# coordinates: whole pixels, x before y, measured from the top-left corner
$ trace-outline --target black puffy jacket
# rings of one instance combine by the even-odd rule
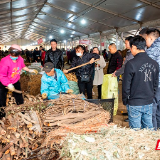
[[[78,56],[73,58],[73,61],[71,65],[71,68],[78,66],[85,63],[89,62],[92,58],[99,59],[100,57],[98,54],[94,53],[83,53],[83,56],[82,57],[78,57]],[[79,77],[84,74],[87,74],[91,76],[93,73],[93,68],[92,64],[88,64],[88,65],[82,67],[75,70],[73,71],[76,72],[76,76]]]
[[[55,50],[57,51],[52,51],[52,49],[48,50],[45,56],[45,63],[50,62],[52,62],[54,64],[54,68],[61,69],[63,69],[64,65],[63,52],[61,50],[57,49]]]

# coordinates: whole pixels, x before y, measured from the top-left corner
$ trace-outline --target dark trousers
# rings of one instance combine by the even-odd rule
[[[99,85],[97,86],[98,90],[98,99],[101,99],[101,91],[102,85]]]
[[[85,89],[87,92],[87,97],[88,99],[92,99],[92,94],[93,82],[92,78],[89,82],[81,82],[81,80],[82,79],[78,78],[78,86],[81,94],[82,92],[85,96]]]
[[[156,92],[155,97],[153,102],[152,115],[152,121],[154,130],[160,129],[160,87],[159,87]]]
[[[157,102],[154,100],[152,112],[152,121],[154,130],[160,129],[160,100]]]
[[[0,105],[1,110],[0,113],[0,117],[4,117],[5,115],[4,111],[1,107],[5,107],[6,106],[6,102],[7,94],[8,90],[4,87],[7,87],[5,86],[0,82]],[[17,105],[23,104],[24,102],[22,94],[20,94],[13,92],[13,95],[15,98]],[[18,81],[17,83],[13,84],[15,88],[15,89],[20,90],[21,90],[20,82]]]

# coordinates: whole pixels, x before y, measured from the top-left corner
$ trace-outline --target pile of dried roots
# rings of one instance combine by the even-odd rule
[[[53,158],[56,154],[57,147],[61,142],[67,135],[67,134],[71,132],[80,134],[96,132],[99,128],[108,123],[110,117],[109,113],[104,110],[100,105],[96,105],[88,102],[82,99],[82,95],[60,95],[60,98],[55,100],[42,102],[41,98],[30,96],[25,95],[26,99],[26,103],[18,106],[14,104],[10,105],[5,109],[6,115],[5,119],[1,122],[0,127],[0,145],[2,152],[0,152],[0,156],[4,159],[23,159],[32,157],[36,153],[39,159],[49,159]]]
[[[73,133],[68,135],[66,138],[61,151],[61,155],[64,159],[81,160],[118,160],[116,159],[125,160],[159,160],[160,158],[159,152],[155,150],[156,144],[160,136],[160,131],[141,130],[137,131],[132,130],[128,128],[129,129],[123,128],[119,128],[116,126],[104,126],[103,128],[96,133],[92,134],[88,134],[78,135]]]
[[[20,80],[21,86],[21,90],[25,92],[27,92],[31,95],[36,96],[39,94],[40,94],[41,83],[41,79],[42,75],[31,75],[23,73],[21,76]]]
[[[24,113],[19,112],[15,114],[11,114],[7,116],[5,122],[1,121],[0,128],[0,159],[2,156],[2,160],[7,160],[18,159],[18,160],[22,159],[26,159],[33,156],[36,152],[36,156],[40,159],[41,159],[42,152],[49,155],[48,152],[53,153],[51,148],[41,147],[42,144],[46,134],[43,133],[41,121],[38,112],[34,111],[27,111]],[[54,152],[54,157],[56,153],[57,152]],[[47,155],[46,158],[48,157]]]
[[[25,103],[30,104],[32,105],[32,102],[36,103],[34,102],[40,103],[38,102],[43,102],[43,100],[41,96],[39,95],[35,96],[24,93],[23,94],[24,104],[27,104]],[[15,99],[12,95],[12,92],[8,92],[7,96],[6,105],[7,106],[12,106],[16,104],[16,100]]]
[[[73,81],[78,82],[78,80],[75,74],[76,73],[67,73],[69,74],[65,74],[66,78],[70,81]]]

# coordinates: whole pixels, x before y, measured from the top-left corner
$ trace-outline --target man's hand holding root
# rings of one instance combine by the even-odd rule
[[[46,99],[47,97],[47,93],[43,93],[42,96],[43,99]]]
[[[66,93],[70,93],[69,94],[73,93],[73,91],[74,90],[70,89],[69,90],[68,89]]]
[[[68,72],[68,71],[64,69],[63,72],[65,74],[69,73]]]

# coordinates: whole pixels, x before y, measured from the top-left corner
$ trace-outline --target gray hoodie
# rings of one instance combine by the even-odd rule
[[[134,57],[129,49],[126,54],[126,58],[124,62],[124,63],[121,68],[117,70],[115,74],[117,77],[123,74],[124,74],[125,66],[129,60],[133,59]]]
[[[146,50],[147,53],[149,57],[156,61],[159,65],[160,68],[160,37],[158,38],[157,38],[151,46],[151,47]],[[160,87],[160,73],[159,75],[159,89]]]
[[[146,50],[147,53],[149,57],[156,61],[159,65],[159,71],[160,69],[160,37],[156,39],[151,46],[151,47]],[[159,75],[159,82],[158,89],[155,96],[156,100],[156,101],[160,101],[160,73]]]

